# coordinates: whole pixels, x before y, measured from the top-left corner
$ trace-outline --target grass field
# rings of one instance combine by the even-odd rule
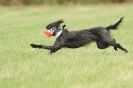
[[[14,7],[8,8],[10,7],[0,7],[0,88],[133,88],[133,28],[133,5],[98,5],[100,6],[94,5],[90,5],[88,6],[56,7]],[[117,39],[117,41],[123,45],[123,46],[129,50],[127,54],[121,51],[114,51],[112,47],[104,50],[100,50],[97,48],[95,42],[87,46],[76,49],[62,49],[53,55],[49,55],[49,51],[45,50],[34,49],[30,47],[30,43],[43,44],[48,45],[52,45],[55,39],[56,38],[45,38],[42,33],[42,29],[49,23],[58,19],[63,18],[69,30],[78,30],[82,28],[88,28],[101,25],[106,26],[113,23],[117,21],[121,16],[125,17],[124,21],[117,31],[112,31],[113,36]]]

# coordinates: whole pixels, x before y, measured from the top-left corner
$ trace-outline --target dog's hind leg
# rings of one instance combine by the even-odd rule
[[[114,47],[114,50],[117,51],[118,51],[118,49],[115,45]],[[113,41],[114,42],[116,43],[116,40],[114,38]]]
[[[101,41],[97,41],[96,43],[98,48],[100,49],[104,49],[109,47],[109,44],[106,43]]]
[[[129,51],[123,47],[119,44],[113,41],[112,42],[108,42],[109,45],[114,47],[115,50],[117,50],[117,48],[118,48],[125,52],[126,53]]]
[[[115,45],[114,47],[114,50],[117,51],[118,51],[118,49]]]
[[[97,41],[96,44],[97,42],[97,47],[100,49],[105,49],[109,47],[110,45],[104,42]],[[117,51],[118,49],[118,47],[114,46],[114,50]]]
[[[129,51],[120,45],[121,44],[116,43],[114,47],[115,48],[116,46],[116,50],[118,48],[125,52],[126,53]]]

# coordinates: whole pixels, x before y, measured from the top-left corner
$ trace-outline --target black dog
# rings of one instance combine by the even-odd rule
[[[77,48],[85,45],[92,42],[96,42],[98,48],[100,49],[104,49],[110,47],[108,46],[113,46],[115,50],[121,49],[123,51],[127,53],[128,52],[127,49],[123,48],[119,43],[116,43],[116,41],[111,35],[110,30],[116,30],[119,24],[122,22],[123,18],[122,17],[119,21],[112,25],[105,27],[95,27],[90,29],[86,29],[78,31],[74,31],[70,32],[64,27],[67,25],[61,26],[61,23],[65,22],[63,20],[59,20],[48,25],[46,27],[47,30],[52,30],[53,32],[52,36],[56,36],[56,40],[53,46],[49,46],[41,45],[32,44],[30,45],[34,48],[40,48],[50,50],[51,55],[54,51],[55,52],[64,47],[71,48]]]

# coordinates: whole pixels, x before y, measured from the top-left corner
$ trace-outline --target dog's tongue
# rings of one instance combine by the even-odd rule
[[[48,37],[51,37],[53,33],[52,31],[48,30],[44,30],[44,35]]]

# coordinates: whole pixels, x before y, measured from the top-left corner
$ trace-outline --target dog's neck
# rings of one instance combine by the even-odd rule
[[[62,30],[64,29],[62,29],[56,33],[55,37],[57,38],[62,34]]]

